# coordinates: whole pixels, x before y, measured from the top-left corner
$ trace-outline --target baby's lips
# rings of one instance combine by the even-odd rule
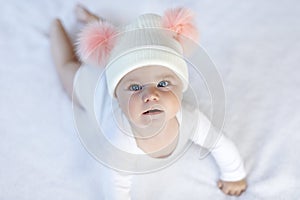
[[[148,109],[150,110],[145,110],[147,111],[143,112],[143,115],[147,115],[150,114],[148,115],[153,114],[158,114],[163,112],[163,110],[157,109]]]

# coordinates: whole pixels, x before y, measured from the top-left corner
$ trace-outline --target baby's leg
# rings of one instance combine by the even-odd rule
[[[73,80],[75,75],[81,64],[75,53],[73,45],[60,20],[55,18],[51,25],[50,34],[51,50],[53,59],[61,82],[70,99],[72,99],[73,85]],[[99,20],[99,17],[98,17],[87,10],[87,9],[80,5],[77,5],[75,10],[76,14],[77,20],[86,23],[96,20]]]
[[[81,64],[76,56],[72,43],[65,30],[60,20],[56,19],[51,24],[50,34],[51,50],[53,59],[61,82],[65,90],[70,98],[72,98],[73,84],[73,80],[76,72],[79,68]]]

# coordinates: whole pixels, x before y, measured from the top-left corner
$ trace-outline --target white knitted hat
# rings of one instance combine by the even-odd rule
[[[183,52],[181,44],[175,39],[165,30],[161,26],[161,17],[154,14],[146,14],[141,16],[133,23],[125,27],[125,30],[119,35],[118,39],[109,59],[109,62],[106,67],[106,76],[109,93],[114,97],[114,90],[121,79],[129,72],[140,67],[157,65],[166,67],[175,72],[182,81],[184,85],[184,91],[187,87],[188,75],[187,65],[183,58]]]
[[[82,59],[86,61],[91,61],[99,65],[103,64],[104,59],[106,67],[105,73],[107,81],[108,90],[111,96],[115,96],[115,89],[120,80],[129,72],[140,67],[151,66],[162,66],[170,69],[182,80],[184,92],[187,88],[188,84],[188,72],[187,65],[183,57],[183,48],[179,39],[179,34],[190,36],[195,34],[196,30],[191,23],[191,12],[186,9],[180,8],[176,10],[170,10],[162,17],[155,14],[145,14],[140,16],[132,23],[117,31],[113,29],[112,25],[100,21],[96,25],[92,25],[84,30],[79,41],[79,53]],[[189,32],[185,35],[184,31]]]

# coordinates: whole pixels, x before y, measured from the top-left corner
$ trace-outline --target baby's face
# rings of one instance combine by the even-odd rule
[[[182,88],[183,86],[181,81],[175,73],[166,67],[158,66],[145,66],[132,71],[125,75],[118,84],[116,88],[116,96],[120,107],[131,123],[140,128],[148,126],[150,122],[155,124],[157,120],[159,123],[167,121],[175,117],[181,106],[182,92]]]

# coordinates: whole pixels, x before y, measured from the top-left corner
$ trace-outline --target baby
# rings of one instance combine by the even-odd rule
[[[183,93],[188,89],[188,67],[182,56],[183,47],[180,41],[181,34],[193,38],[196,32],[192,24],[188,23],[189,29],[185,31],[182,23],[177,26],[169,26],[170,20],[175,17],[190,16],[190,12],[183,8],[168,11],[167,18],[152,14],[141,15],[137,20],[125,27],[123,34],[118,33],[115,28],[81,6],[77,6],[76,11],[78,20],[89,24],[83,29],[79,42],[78,53],[85,62],[92,63],[106,68],[105,72],[105,80],[108,96],[95,96],[99,99],[111,97],[115,99],[128,122],[132,136],[132,141],[124,146],[135,144],[133,148],[135,152],[146,154],[154,159],[165,159],[176,153],[177,147],[181,140],[180,133],[182,121],[180,115],[186,107],[182,103]],[[221,178],[218,183],[218,187],[225,193],[229,195],[240,195],[246,188],[245,172],[242,161],[234,145],[225,136],[221,135],[211,152],[220,168]],[[64,87],[70,97],[72,97],[74,78],[76,82],[78,74],[89,70],[90,67],[82,66],[75,53],[69,38],[59,20],[55,20],[51,27],[51,37],[52,53],[57,70]],[[106,199],[130,199],[130,188],[132,175],[119,173],[111,169],[106,181],[111,188],[107,188]],[[83,97],[75,91],[75,102],[85,108]],[[203,145],[203,136],[199,138],[191,138],[196,144]],[[208,120],[199,112],[201,116],[199,120],[201,124],[209,124]],[[162,31],[156,31],[159,27],[173,31],[173,36]],[[93,72],[88,72],[89,76],[93,76]]]

